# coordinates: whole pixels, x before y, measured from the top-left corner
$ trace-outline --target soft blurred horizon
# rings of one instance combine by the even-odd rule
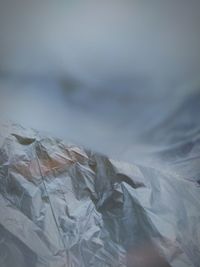
[[[148,133],[156,133],[157,129],[161,130],[163,141],[168,138],[170,126],[159,128],[170,117],[176,117],[176,111],[180,111],[190,97],[199,98],[200,76],[200,19],[199,15],[200,1],[120,1],[116,0],[102,1],[47,1],[24,1],[0,0],[0,110],[2,118],[13,120],[25,126],[48,132],[59,137],[69,140],[117,158],[126,160],[147,148],[146,141],[152,146],[153,140]],[[195,115],[191,113],[188,119],[188,113],[185,120],[190,120]],[[180,115],[178,115],[176,123],[178,124]]]

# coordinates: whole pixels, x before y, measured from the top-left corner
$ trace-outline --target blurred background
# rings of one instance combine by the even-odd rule
[[[117,159],[135,162],[144,162],[150,153],[171,147],[199,133],[200,91],[200,15],[200,2],[196,0],[185,1],[171,0],[167,1],[107,0],[96,1],[92,0],[30,1],[0,0],[0,118],[14,121],[26,127],[31,127],[101,152]]]

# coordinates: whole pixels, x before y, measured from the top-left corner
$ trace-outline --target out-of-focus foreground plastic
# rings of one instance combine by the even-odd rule
[[[0,132],[0,267],[87,267],[91,266],[100,267],[163,267],[167,266],[180,267],[200,267],[200,189],[196,180],[189,181],[154,168],[132,165],[111,160],[106,157],[73,145],[68,145],[57,139],[43,136],[32,130],[27,130],[14,124],[4,123]]]

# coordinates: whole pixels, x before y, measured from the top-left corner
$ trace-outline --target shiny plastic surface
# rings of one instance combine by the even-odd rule
[[[181,179],[168,173],[153,168],[128,164],[114,161],[106,157],[74,145],[65,143],[55,138],[45,137],[34,131],[25,129],[13,124],[4,123],[1,127],[0,138],[0,267],[86,267],[90,266],[101,267],[168,267],[200,267],[200,189],[198,182]]]

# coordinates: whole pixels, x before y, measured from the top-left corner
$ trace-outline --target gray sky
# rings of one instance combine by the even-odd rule
[[[12,71],[42,75],[66,76],[71,75],[89,84],[104,83],[119,76],[126,77],[138,76],[153,80],[153,85],[165,87],[165,83],[176,82],[186,76],[192,80],[199,73],[200,55],[199,51],[200,43],[200,22],[199,15],[200,5],[199,1],[137,1],[131,0],[120,1],[116,0],[102,1],[47,1],[7,1],[1,0],[0,17],[0,58],[0,68],[5,71]]]
[[[0,86],[1,115],[42,130],[46,130],[56,135],[68,138],[105,153],[119,153],[135,141],[135,136],[153,127],[163,120],[184,101],[185,96],[190,93],[199,86],[200,58],[199,48],[200,44],[200,2],[195,0],[185,1],[172,0],[166,1],[134,1],[127,0],[87,1],[24,1],[0,0],[0,69],[1,73]],[[121,148],[115,147],[117,143]]]

